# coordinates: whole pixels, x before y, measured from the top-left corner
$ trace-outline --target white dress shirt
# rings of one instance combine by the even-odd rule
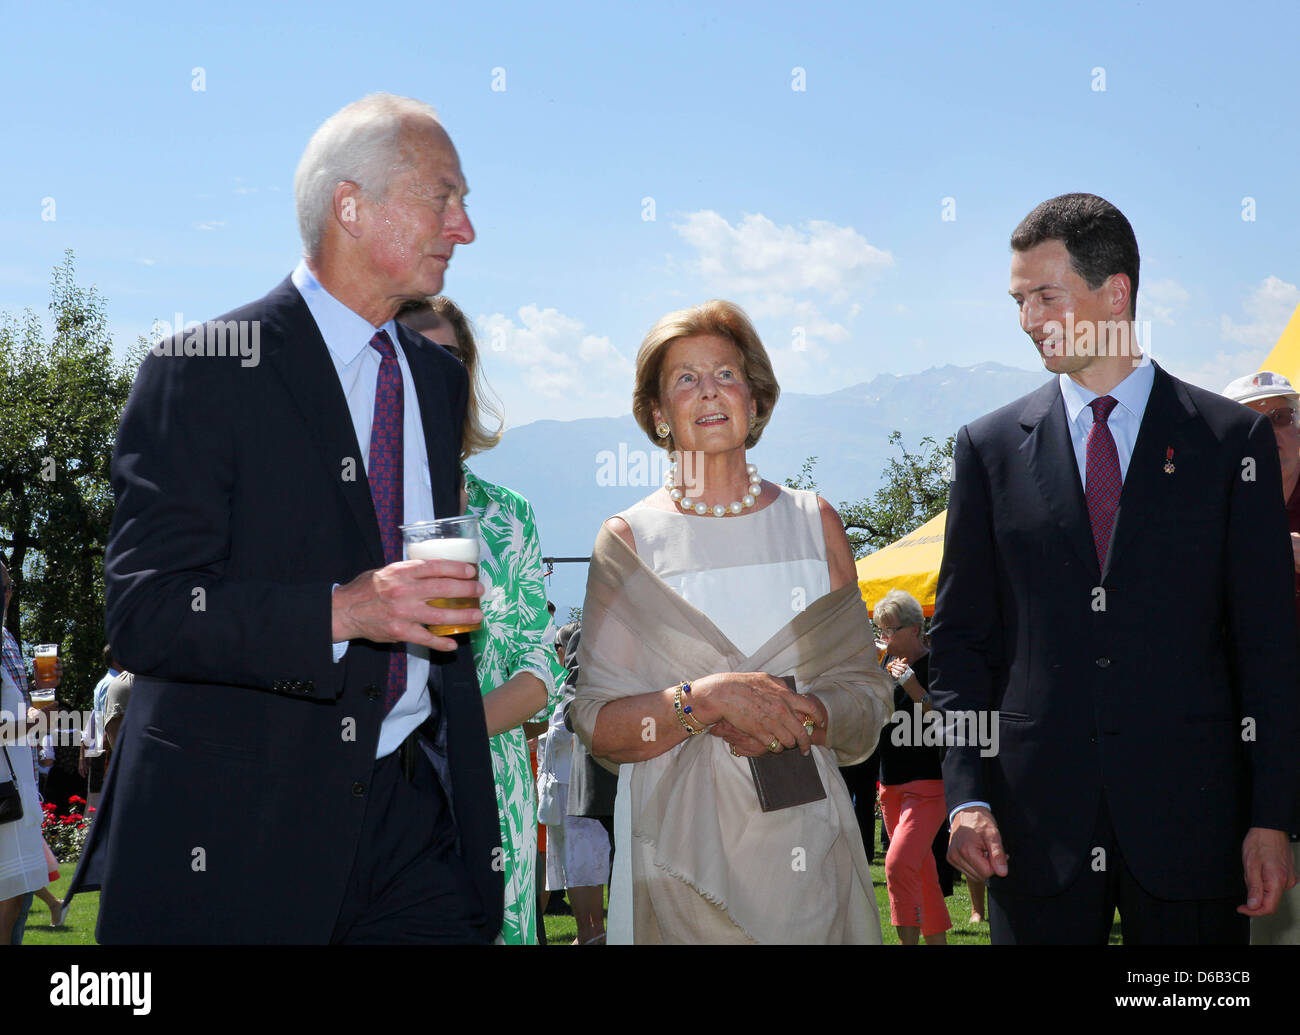
[[[399,342],[395,319],[377,328],[331,295],[319,282],[303,260],[290,277],[306,303],[328,349],[343,390],[360,449],[361,460],[368,473],[369,447],[377,382],[381,356],[368,343],[377,331],[386,330],[394,345],[403,381],[403,448],[404,470],[402,524],[435,519],[430,471],[418,399],[412,375]],[[407,644],[407,689],[382,722],[376,758],[392,753],[432,712],[427,686],[430,671],[429,650],[422,646]],[[334,660],[339,661],[347,651],[347,642],[334,644]]]
[[[1117,403],[1107,420],[1116,447],[1122,478],[1126,478],[1127,471],[1154,379],[1154,366],[1146,360],[1108,393]],[[1068,424],[1080,479],[1086,492],[1086,440],[1093,423],[1093,412],[1089,404],[1099,396],[1080,385],[1066,374],[1061,374],[1058,379],[1067,414]]]

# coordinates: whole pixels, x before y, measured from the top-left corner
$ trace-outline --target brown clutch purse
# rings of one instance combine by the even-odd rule
[[[798,749],[787,749],[780,752],[748,758],[761,810],[765,812],[774,811],[825,799],[826,795],[813,754],[803,755]],[[781,677],[792,692],[796,689],[794,677]]]

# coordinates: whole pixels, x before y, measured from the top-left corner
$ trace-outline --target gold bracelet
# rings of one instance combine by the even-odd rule
[[[688,681],[683,681],[677,686],[674,697],[674,704],[675,712],[679,721],[690,737],[706,731],[708,727],[700,722],[692,713],[690,704],[683,706],[683,695],[690,693],[690,685]]]

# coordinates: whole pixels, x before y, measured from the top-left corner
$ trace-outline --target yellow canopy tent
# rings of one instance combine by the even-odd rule
[[[856,562],[860,593],[870,612],[892,587],[908,591],[921,603],[926,616],[933,616],[938,573],[942,555],[946,515],[944,511],[896,542]]]
[[[1294,386],[1300,378],[1300,306],[1298,306],[1276,344],[1259,369],[1281,374],[1289,379]]]

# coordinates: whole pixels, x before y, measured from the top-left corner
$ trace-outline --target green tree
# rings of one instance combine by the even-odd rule
[[[901,431],[893,431],[889,438],[890,444],[898,447],[902,456],[890,459],[882,475],[882,487],[871,496],[852,504],[843,503],[837,509],[846,529],[855,558],[860,558],[899,539],[946,509],[950,486],[955,435],[940,444],[928,436],[921,439],[919,453],[910,453],[903,443]]]
[[[799,475],[793,478],[787,477],[784,481],[785,486],[792,489],[817,492],[817,484],[813,472],[813,468],[818,461],[818,457],[812,456],[805,459],[802,465]]]
[[[93,686],[102,672],[101,652],[104,641],[104,554],[114,506],[108,471],[117,424],[146,343],[141,338],[123,363],[114,361],[104,301],[94,288],[83,289],[76,283],[72,251],[68,251],[62,264],[54,269],[51,294],[52,337],[35,312],[0,316],[0,548],[14,581],[14,602],[4,621],[23,644],[59,642],[64,675],[59,697],[79,707],[88,706]]]

